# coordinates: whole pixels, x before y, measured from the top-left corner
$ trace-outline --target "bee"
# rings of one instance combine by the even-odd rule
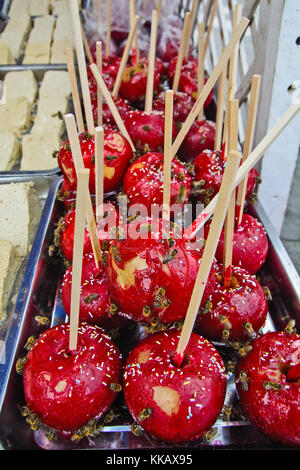
[[[114,315],[118,309],[118,307],[115,303],[111,303],[110,306],[110,315]]]
[[[231,323],[230,322],[227,317],[226,317],[222,315],[220,315],[219,318],[220,322],[224,325],[224,329],[226,330],[230,330],[232,327]]]
[[[34,317],[35,321],[41,326],[49,326],[50,324],[50,319],[44,316],[42,316],[38,315]]]
[[[147,408],[143,409],[140,413],[139,412],[138,419],[140,422],[143,421],[149,417],[150,417],[153,412],[153,409],[151,408]]]
[[[218,431],[217,428],[212,428],[212,429],[206,432],[203,436],[203,440],[208,443],[211,442],[216,435]]]
[[[263,384],[264,388],[267,390],[272,390],[277,391],[281,389],[282,388],[281,384],[275,382],[269,381],[265,381]]]
[[[122,389],[122,388],[121,384],[115,383],[110,383],[109,387],[112,391],[116,392],[120,392]]]
[[[141,436],[143,432],[143,430],[141,426],[139,426],[135,421],[131,426],[131,432],[136,436]]]
[[[110,251],[111,254],[114,260],[118,262],[121,262],[121,259],[118,253],[118,251],[116,247],[115,246],[111,246]]]
[[[245,328],[247,332],[249,337],[252,338],[255,336],[255,333],[252,326],[250,322],[245,322],[244,327]]]
[[[17,374],[22,375],[23,373],[23,369],[25,364],[27,360],[27,358],[25,357],[21,357],[23,358],[19,358],[16,363],[16,370]]]
[[[26,345],[25,343],[24,349],[28,350],[29,351],[32,347],[35,341],[35,337],[34,336],[30,336],[27,340]]]
[[[248,391],[248,377],[246,373],[247,372],[241,371],[239,375],[238,381],[242,382],[241,383],[241,385],[244,391]]]
[[[165,257],[164,258],[162,262],[164,264],[166,264],[174,259],[178,252],[178,250],[176,249],[172,249],[174,250],[169,251]]]
[[[166,291],[164,287],[160,287],[157,292],[155,296],[153,306],[156,308],[161,308],[161,304],[163,296],[165,295],[165,291]]]
[[[149,316],[151,312],[151,308],[150,307],[146,305],[146,306],[143,307],[142,313],[144,317],[148,317]]]
[[[295,332],[294,328],[295,326],[295,320],[290,320],[287,325],[285,329],[286,334],[289,335]]]

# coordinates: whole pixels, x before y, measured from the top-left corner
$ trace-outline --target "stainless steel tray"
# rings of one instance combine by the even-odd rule
[[[0,397],[0,440],[4,449],[30,450],[44,449],[55,450],[84,449],[119,450],[126,449],[178,449],[173,445],[160,442],[144,433],[138,437],[131,432],[132,421],[120,395],[115,404],[119,415],[113,422],[104,426],[100,435],[93,440],[84,439],[76,443],[66,441],[60,438],[55,441],[49,441],[42,430],[33,432],[26,423],[20,412],[20,406],[24,406],[22,376],[18,375],[15,368],[17,359],[25,355],[24,346],[29,336],[33,335],[37,337],[46,327],[38,326],[34,319],[37,314],[48,316],[52,325],[66,321],[66,316],[61,302],[59,285],[64,269],[63,263],[53,257],[48,257],[48,248],[52,242],[55,225],[62,213],[62,204],[57,201],[56,194],[62,183],[62,177],[51,184],[38,231],[24,275],[23,281],[17,301],[14,318],[7,341],[8,361],[3,367],[0,379],[2,386]],[[284,327],[290,318],[295,318],[299,323],[299,278],[288,256],[260,204],[258,203],[251,209],[265,225],[270,240],[270,251],[268,260],[261,274],[263,283],[267,282],[274,296],[270,304],[270,312],[267,323],[266,330]],[[249,448],[278,448],[245,420],[228,418],[220,416],[214,426],[215,433],[210,441],[200,441],[180,445],[181,449],[188,449],[228,448],[232,449]],[[144,334],[144,329],[135,324],[129,324],[115,340],[124,356]],[[226,404],[235,404],[237,400],[234,375],[229,373]],[[224,345],[216,345],[224,354]],[[126,337],[126,346],[121,340]]]

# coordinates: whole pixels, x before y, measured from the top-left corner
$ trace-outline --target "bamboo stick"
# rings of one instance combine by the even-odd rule
[[[74,34],[74,38],[77,57],[80,79],[83,101],[88,132],[91,134],[94,134],[94,123],[91,103],[91,99],[89,90],[85,57],[84,49],[81,30],[81,25],[78,8],[77,0],[69,0],[70,10],[72,21]]]
[[[69,348],[72,351],[77,350],[79,317],[81,283],[83,250],[85,226],[85,217],[87,201],[87,192],[89,181],[89,169],[80,169],[78,173],[77,189],[76,194],[75,226],[74,231],[74,241],[73,250],[72,271],[71,299],[70,314]]]
[[[76,72],[75,69],[73,52],[72,48],[67,48],[65,52],[66,56],[66,60],[68,72],[70,80],[71,89],[72,97],[74,108],[78,130],[81,134],[85,130],[83,118],[79,92],[78,88]]]
[[[260,88],[261,79],[261,75],[253,75],[251,88],[249,105],[247,119],[246,131],[244,144],[243,148],[243,152],[242,163],[248,158],[252,148],[255,128],[258,105]],[[243,214],[244,208],[245,199],[248,175],[242,180],[238,188],[237,197],[236,203],[239,208],[238,225],[239,226],[241,222]]]
[[[186,316],[184,322],[176,351],[174,362],[176,366],[180,366],[184,358],[184,354],[193,330],[195,321],[202,299],[204,291],[214,258],[218,242],[228,207],[230,196],[233,189],[233,184],[241,156],[239,152],[230,152],[226,168],[224,173],[220,190],[220,197],[217,204],[212,222],[206,242],[193,291]]]
[[[156,48],[158,25],[158,14],[157,10],[153,10],[152,13],[151,29],[150,42],[148,61],[147,80],[146,92],[145,101],[145,111],[148,112],[152,111],[153,97],[153,88],[154,82],[155,64]]]

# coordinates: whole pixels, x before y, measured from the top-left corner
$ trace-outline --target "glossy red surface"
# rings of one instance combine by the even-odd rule
[[[27,356],[27,360],[23,372],[24,393],[27,405],[32,412],[36,413],[42,422],[49,427],[62,431],[73,431],[81,427],[93,418],[98,418],[107,411],[117,396],[116,392],[111,389],[110,384],[120,383],[121,377],[121,358],[117,347],[101,328],[83,323],[79,325],[77,351],[69,351],[69,324],[65,323],[47,330],[37,339]]]
[[[131,148],[127,140],[118,132],[107,128],[104,132],[104,191],[109,192],[118,189],[121,183],[124,174],[133,155]],[[91,194],[95,194],[95,142],[94,137],[82,132],[79,136],[80,145],[85,168],[90,169],[90,178],[89,187]],[[75,186],[77,181],[75,168],[69,142],[67,141],[62,143],[58,156],[58,163],[60,168],[64,175],[69,181],[71,185]]]
[[[254,275],[250,275],[246,270],[236,266],[232,266],[231,272],[232,278],[231,287],[224,288],[221,277],[218,278],[216,285],[208,300],[210,303],[210,311],[200,309],[196,322],[197,332],[212,341],[224,341],[223,334],[224,328],[229,329],[229,335],[227,339],[230,341],[244,341],[250,339],[249,332],[245,326],[249,323],[254,333],[258,332],[265,322],[268,310],[268,304],[264,290],[259,283]],[[220,266],[220,276],[222,273],[222,267]]]
[[[163,202],[163,196],[164,176],[163,172],[164,162],[164,154],[157,152],[148,152],[135,160],[129,167],[126,172],[123,181],[123,190],[127,196],[130,204],[141,204],[146,208],[150,217],[151,214],[151,205],[156,204],[161,205]],[[171,164],[171,172],[170,205],[176,204],[181,205],[188,201],[192,182],[192,178],[184,164],[174,157]]]
[[[237,388],[241,406],[251,422],[261,431],[271,439],[275,441],[290,445],[300,445],[300,376],[290,377],[294,370],[300,366],[300,336],[293,333],[289,335],[284,332],[270,332],[256,338],[251,344],[253,349],[238,362],[237,377],[242,373],[246,373],[246,379],[237,381]]]
[[[157,111],[144,112],[146,111],[133,110],[125,116],[124,123],[131,138],[137,150],[144,152],[153,151],[163,151],[164,143],[164,126],[165,124],[164,113]],[[177,136],[177,129],[174,121],[173,128],[173,137]]]
[[[180,334],[177,330],[169,330],[165,332],[155,334],[141,341],[130,354],[125,363],[123,386],[125,400],[130,412],[139,425],[156,438],[163,441],[180,443],[199,439],[214,424],[220,413],[224,402],[226,387],[226,378],[224,365],[221,357],[213,345],[201,336],[193,333],[187,346],[184,362],[182,368],[177,368],[172,361],[178,342]],[[145,419],[141,419],[141,412],[146,409],[150,409],[149,416]]]
[[[198,197],[201,202],[207,201],[207,198],[212,199],[219,191],[226,163],[226,161],[223,157],[221,152],[215,152],[211,150],[204,150],[194,158],[195,176],[195,181],[204,181],[200,188],[206,192],[202,196],[200,193]],[[249,177],[247,182],[246,197],[247,201],[255,187],[257,174],[257,170],[253,169],[249,173]]]
[[[244,212],[240,225],[235,228],[233,238],[233,248],[232,261],[233,265],[239,266],[247,270],[251,274],[256,274],[266,261],[269,245],[268,239],[264,228],[260,221],[259,221],[254,217]],[[223,262],[224,238],[224,231],[222,231],[216,252],[216,257],[219,262]],[[207,230],[208,226],[204,229]]]
[[[211,121],[203,120],[201,121],[195,120],[190,129],[186,135],[182,143],[178,152],[179,156],[186,161],[194,160],[195,158],[205,150],[214,150],[215,130],[215,123]]]
[[[163,236],[163,226],[161,220],[146,218],[131,222],[128,227],[128,237],[123,240],[114,240],[111,245],[107,262],[107,269],[109,290],[112,298],[119,307],[121,312],[128,318],[138,322],[151,323],[156,318],[162,323],[170,323],[183,320],[186,314],[202,255],[202,249],[191,249],[182,239],[174,237],[174,244],[170,245],[169,240]],[[213,265],[203,297],[203,302],[205,302],[215,283],[214,267]],[[146,317],[142,310],[148,306],[149,313]],[[151,223],[152,233],[147,232]]]

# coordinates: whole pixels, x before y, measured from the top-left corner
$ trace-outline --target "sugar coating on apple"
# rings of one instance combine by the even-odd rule
[[[147,217],[136,219],[127,226],[128,237],[120,240],[112,240],[106,262],[108,285],[109,291],[112,299],[118,306],[123,315],[132,320],[146,324],[166,324],[184,320],[201,260],[203,252],[203,247],[190,249],[190,245],[180,238],[176,238],[176,234],[171,230],[165,238],[164,233],[164,221],[160,219]],[[204,303],[214,287],[215,279],[213,266],[211,270],[203,298]]]
[[[219,264],[216,284],[205,305],[199,311],[196,321],[197,331],[209,340],[222,342],[241,341],[247,341],[257,334],[265,323],[268,311],[268,301],[264,290],[257,280],[255,276],[250,274],[243,268],[236,266],[232,266],[231,279],[231,283],[229,287],[224,287],[222,275],[222,266]]]
[[[251,344],[252,348],[248,354],[239,361],[236,373],[237,390],[241,406],[249,420],[253,424],[268,437],[272,440],[288,445],[300,445],[300,336],[294,332],[288,334],[285,330],[267,333],[254,339]]]
[[[224,404],[226,389],[226,375],[223,361],[218,351],[209,341],[195,333],[192,334],[186,349],[183,365],[179,368],[173,364],[173,359],[179,339],[180,333],[175,329],[150,335],[141,341],[130,353],[125,363],[123,385],[124,397],[129,410],[135,421],[148,433],[161,441],[178,443],[192,441],[199,439],[211,428],[216,421]]]
[[[98,419],[108,410],[114,401],[120,388],[116,386],[121,384],[121,355],[115,344],[102,328],[84,323],[79,323],[77,347],[75,351],[70,351],[69,346],[70,323],[65,323],[48,329],[36,340],[28,354],[23,371],[23,377],[24,393],[26,404],[30,411],[36,415],[42,423],[50,428],[67,433],[77,430],[87,423],[92,419]]]

